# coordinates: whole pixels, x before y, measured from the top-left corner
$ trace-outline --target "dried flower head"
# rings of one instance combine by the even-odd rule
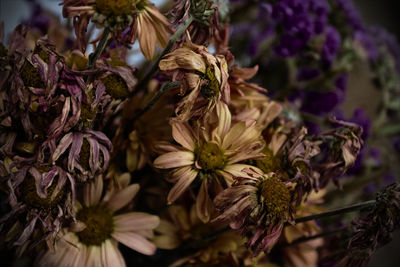
[[[230,222],[230,227],[234,229],[239,229],[240,233],[249,238],[246,245],[252,250],[254,256],[258,255],[261,251],[269,252],[272,247],[277,241],[281,234],[284,224],[293,220],[293,213],[294,209],[291,203],[291,190],[290,185],[273,173],[263,174],[261,170],[252,168],[243,170],[242,173],[247,175],[238,176],[234,184],[220,193],[214,200],[216,207],[223,213],[214,220],[219,221],[226,221]]]
[[[66,0],[60,4],[63,5],[63,17],[74,17],[75,32],[78,38],[79,48],[84,52],[86,48],[86,30],[90,20],[102,27],[110,29],[116,40],[121,42],[134,43],[138,36],[141,51],[147,59],[153,59],[156,44],[165,47],[168,42],[168,33],[171,33],[168,20],[159,12],[156,6],[147,0]]]
[[[156,249],[155,245],[146,239],[152,234],[153,229],[159,225],[159,217],[141,212],[133,212],[118,214],[114,214],[129,203],[130,203],[139,190],[139,184],[130,184],[130,174],[125,174],[121,176],[119,181],[123,189],[114,189],[107,191],[102,200],[103,188],[103,177],[99,176],[92,180],[90,184],[86,184],[83,189],[83,194],[84,206],[77,202],[75,208],[75,216],[77,220],[69,229],[64,228],[57,241],[57,249],[55,253],[48,251],[43,252],[37,259],[37,266],[70,266],[74,265],[83,266],[126,266],[123,258],[118,249],[118,241],[131,248],[146,255],[151,255],[155,253]],[[68,254],[68,258],[63,256]]]
[[[176,121],[172,122],[172,133],[175,140],[180,146],[175,146],[168,144],[163,144],[162,147],[166,153],[158,157],[154,162],[154,167],[162,169],[174,169],[169,180],[175,184],[169,193],[168,198],[169,203],[173,202],[181,196],[183,192],[187,190],[195,179],[201,180],[201,186],[197,196],[196,204],[198,216],[205,222],[210,220],[212,204],[209,194],[209,188],[225,188],[233,182],[233,177],[240,173],[242,169],[251,166],[239,163],[248,160],[264,156],[260,152],[264,144],[260,139],[261,133],[255,123],[250,121],[246,122],[240,122],[231,126],[231,113],[226,105],[221,102],[215,108],[214,113],[211,114],[209,120],[203,121],[199,128],[194,129],[187,123]]]
[[[227,104],[230,102],[230,90],[228,82],[229,75],[227,65],[225,58],[221,55],[214,56],[208,51],[206,47],[193,44],[189,39],[183,46],[168,54],[160,61],[159,66],[161,70],[166,72],[175,80],[182,81],[180,92],[184,97],[178,105],[176,109],[176,113],[179,119],[185,121],[189,119],[194,115],[199,116],[204,114],[211,109],[221,100]],[[191,92],[186,95],[187,91]]]

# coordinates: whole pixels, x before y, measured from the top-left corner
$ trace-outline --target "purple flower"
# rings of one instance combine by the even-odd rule
[[[66,162],[66,166],[68,166],[68,171],[72,173],[81,180],[85,180],[103,172],[107,169],[110,157],[110,153],[112,146],[111,142],[106,135],[101,132],[87,129],[81,132],[70,132],[64,136],[59,142],[54,152],[51,157],[52,162],[55,162],[61,159]],[[69,149],[68,157],[65,153]]]
[[[322,60],[325,65],[330,65],[335,58],[341,46],[341,38],[339,32],[334,28],[330,26],[329,25],[326,29],[325,34],[325,41],[324,45],[322,49]]]

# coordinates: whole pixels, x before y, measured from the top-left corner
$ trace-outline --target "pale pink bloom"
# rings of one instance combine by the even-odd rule
[[[131,212],[119,214],[117,212],[130,203],[139,190],[139,184],[133,184],[129,185],[130,179],[130,174],[123,174],[119,180],[119,184],[123,189],[112,188],[108,190],[102,200],[103,186],[103,178],[100,176],[96,177],[91,183],[84,186],[83,193],[83,206],[78,202],[75,208],[75,216],[77,221],[71,225],[69,229],[64,229],[57,242],[57,249],[55,253],[48,251],[39,256],[36,262],[36,266],[110,266],[115,267],[126,266],[124,259],[118,249],[118,241],[134,250],[146,255],[150,255],[154,254],[156,250],[156,246],[147,239],[152,236],[153,229],[157,227],[160,219],[156,216],[141,212]]]
[[[169,181],[175,184],[170,191],[168,195],[168,202],[171,203],[178,199],[189,187],[195,179],[201,179],[201,184],[196,202],[197,212],[202,221],[207,222],[210,218],[211,214],[212,204],[209,192],[209,188],[217,188],[217,193],[223,189],[231,185],[233,181],[233,177],[240,175],[242,169],[251,167],[243,163],[247,160],[263,157],[264,155],[260,152],[264,145],[262,140],[261,133],[253,121],[241,122],[231,126],[231,114],[227,106],[220,101],[216,106],[214,111],[198,128],[194,129],[187,123],[176,121],[172,121],[172,134],[175,140],[180,146],[169,145],[164,143],[160,145],[166,153],[158,157],[154,162],[154,167],[162,169],[172,169],[172,173]]]

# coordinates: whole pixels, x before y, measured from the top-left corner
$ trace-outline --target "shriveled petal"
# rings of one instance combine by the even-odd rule
[[[69,147],[73,140],[73,133],[68,133],[60,140],[59,144],[55,150],[52,156],[52,160],[53,162],[57,161],[59,157],[63,154],[68,147]]]
[[[194,156],[193,152],[185,151],[180,151],[178,152],[170,152],[162,155],[155,159],[154,164],[155,168],[165,169],[181,167],[191,165],[194,163]]]
[[[198,171],[194,169],[188,167],[187,171],[182,174],[177,182],[172,188],[169,193],[167,199],[168,204],[169,204],[173,202],[181,196],[183,192],[187,191],[186,190],[194,180],[196,177],[198,173]]]
[[[145,57],[149,60],[153,59],[156,43],[156,33],[154,28],[152,25],[146,12],[140,12],[138,17],[137,18],[137,33],[138,33],[140,49]]]
[[[160,61],[159,66],[161,70],[173,70],[181,68],[187,70],[196,70],[205,73],[206,67],[203,57],[199,54],[194,52],[194,51],[187,47],[179,48],[168,54]]]
[[[142,212],[132,212],[116,216],[114,217],[115,229],[116,232],[126,232],[144,230],[154,229],[159,225],[160,221],[159,217]]]
[[[140,187],[139,184],[133,184],[129,186],[118,192],[111,197],[107,204],[107,207],[114,211],[116,211],[128,204],[132,200],[139,190]]]
[[[128,232],[122,233],[116,232],[112,234],[113,239],[114,238],[118,241],[134,250],[146,255],[153,255],[156,251],[156,246],[141,235],[134,233]]]

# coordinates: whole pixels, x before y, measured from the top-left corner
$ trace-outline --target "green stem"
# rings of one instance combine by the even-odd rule
[[[154,64],[149,72],[141,79],[137,85],[135,90],[131,93],[129,97],[133,96],[141,90],[147,87],[147,85],[151,78],[157,73],[160,60],[169,52],[175,42],[177,41],[190,25],[193,21],[193,17],[191,16],[190,15],[189,19],[184,22],[181,26],[171,37],[165,48]]]
[[[97,46],[95,51],[89,55],[89,63],[87,69],[93,69],[96,61],[103,52],[106,46],[109,34],[110,34],[110,30],[109,28],[105,28],[103,32],[100,40],[98,46]]]
[[[306,236],[302,237],[296,239],[290,243],[283,244],[282,247],[284,247],[296,245],[301,243],[310,241],[316,239],[321,238],[339,233],[340,233],[346,230],[347,229],[346,227],[342,227],[342,228],[337,229],[320,233],[315,235],[310,236]]]
[[[336,209],[334,210],[321,213],[303,217],[295,219],[295,224],[300,223],[312,220],[316,220],[322,218],[351,212],[365,208],[375,205],[376,201],[377,200],[370,200],[365,202],[364,202],[353,205],[347,207]],[[289,225],[291,224],[286,224]]]

